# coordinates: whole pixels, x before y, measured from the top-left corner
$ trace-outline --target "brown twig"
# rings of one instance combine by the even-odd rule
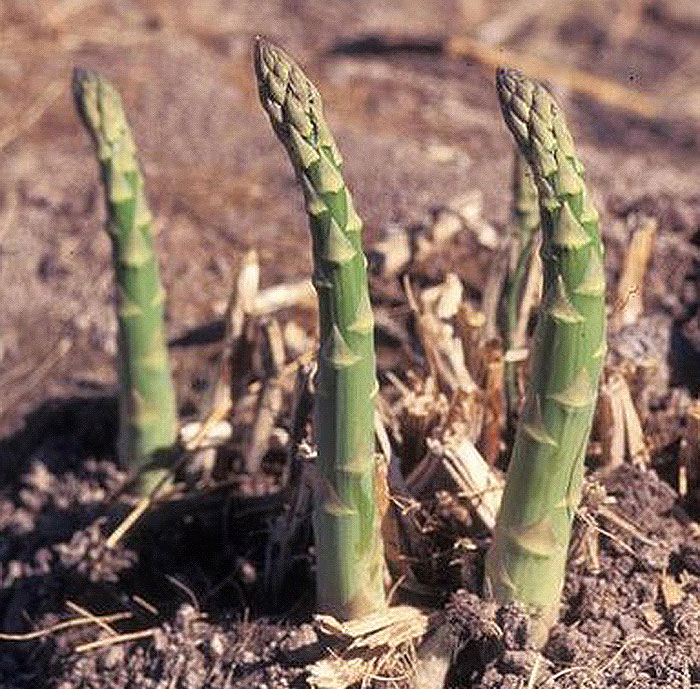
[[[652,119],[660,116],[663,110],[661,101],[653,96],[632,90],[617,83],[594,75],[579,69],[558,65],[535,56],[500,47],[492,47],[467,36],[451,36],[444,43],[444,50],[447,54],[460,57],[468,57],[492,68],[509,66],[518,68],[527,73],[531,78],[546,79],[566,84],[575,91],[587,95],[604,104],[627,110],[643,117]]]

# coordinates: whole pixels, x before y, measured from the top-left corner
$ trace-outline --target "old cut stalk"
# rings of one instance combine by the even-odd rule
[[[533,342],[530,378],[507,476],[506,486],[491,548],[486,561],[486,590],[500,602],[517,601],[529,608],[535,623],[535,641],[542,642],[557,617],[573,517],[580,500],[585,456],[605,348],[605,327],[603,250],[596,213],[585,188],[582,168],[562,113],[548,90],[514,70],[498,70],[497,87],[504,119],[532,169],[538,191],[542,225],[543,297]]]
[[[298,66],[282,50],[259,38],[255,48],[255,65],[261,101],[276,134],[287,151],[304,194],[311,233],[314,267],[313,281],[319,297],[320,343],[314,423],[318,454],[318,480],[315,497],[314,520],[317,561],[317,602],[319,610],[346,620],[381,610],[386,605],[383,583],[383,555],[375,493],[375,451],[373,421],[377,389],[373,335],[373,316],[369,299],[365,259],[361,239],[362,223],[343,178],[343,161],[324,116],[320,94]]]
[[[510,263],[504,293],[504,323],[506,346],[509,351],[526,346],[523,337],[525,329],[520,322],[521,316],[527,318],[527,314],[521,314],[521,310],[528,274],[536,247],[540,226],[540,214],[537,190],[530,165],[524,155],[516,148],[514,157],[513,174],[513,216],[514,230]],[[505,367],[506,388],[509,411],[511,415],[517,410],[518,397],[515,362],[506,362]]]
[[[152,219],[144,194],[144,181],[137,158],[136,147],[124,113],[120,95],[111,83],[99,75],[76,70],[72,81],[77,109],[95,145],[106,196],[107,214],[107,230],[111,239],[117,289],[118,341],[118,362],[120,390],[118,455],[123,466],[138,474],[139,490],[146,492],[163,478],[166,469],[162,465],[176,439],[177,431],[176,401],[167,351],[164,321],[164,290],[160,282],[158,265],[153,246]]]

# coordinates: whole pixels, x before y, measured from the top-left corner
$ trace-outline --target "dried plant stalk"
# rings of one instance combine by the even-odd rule
[[[513,217],[515,229],[512,240],[509,270],[503,295],[505,304],[504,325],[506,345],[506,350],[512,350],[524,347],[527,322],[533,304],[527,300],[529,277],[535,255],[540,226],[540,216],[537,190],[529,163],[523,154],[516,149],[514,158],[513,175]],[[519,405],[516,362],[506,362],[505,371],[508,406],[512,413]]]
[[[681,492],[683,494],[696,489],[700,486],[700,401],[696,401],[691,403],[686,412],[685,427],[680,456],[680,460],[681,474],[684,478],[685,490]]]
[[[610,329],[614,331],[637,322],[643,311],[643,301],[644,283],[647,267],[650,259],[658,223],[657,218],[645,216],[635,216],[632,220],[633,227],[632,233],[624,260],[622,272],[617,287],[617,295],[616,308],[610,319]]]
[[[283,395],[281,375],[285,362],[285,353],[284,342],[281,329],[277,321],[273,319],[264,325],[263,356],[266,377],[259,396],[255,419],[252,426],[246,454],[246,470],[252,474],[259,472],[262,459],[267,451],[275,423],[282,410],[283,402]]]
[[[611,469],[621,465],[624,461],[625,443],[624,414],[619,391],[623,379],[619,374],[610,377],[600,388],[600,394],[596,414],[596,426],[597,434],[601,444],[602,464],[607,469]]]

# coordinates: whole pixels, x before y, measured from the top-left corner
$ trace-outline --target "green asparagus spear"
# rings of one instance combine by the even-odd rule
[[[530,166],[523,154],[516,148],[514,157],[513,180],[513,216],[515,229],[509,273],[506,281],[504,297],[505,305],[505,336],[507,349],[514,349],[524,346],[525,342],[519,341],[518,335],[521,305],[527,279],[528,271],[535,248],[540,225],[540,215],[537,191]],[[518,408],[516,372],[516,363],[507,361],[505,368],[506,389],[510,415]]]
[[[76,107],[95,144],[105,190],[107,209],[107,230],[111,238],[118,296],[118,362],[120,389],[118,454],[123,467],[138,473],[139,490],[146,492],[163,478],[165,470],[160,464],[176,440],[177,428],[176,403],[166,344],[164,322],[164,290],[160,282],[158,264],[153,248],[152,217],[145,198],[143,177],[137,160],[135,144],[117,91],[104,77],[75,69],[73,83]]]
[[[585,189],[582,166],[578,159],[564,117],[550,93],[541,85],[530,80],[515,70],[503,69],[497,72],[497,87],[504,118],[521,151],[531,165],[538,192],[543,235],[541,252],[544,276],[544,294],[534,338],[529,387],[518,427],[493,543],[486,560],[486,590],[500,602],[517,601],[527,606],[532,613],[536,642],[543,642],[557,615],[573,515],[580,501],[584,460],[605,349],[605,330],[603,250],[596,213]]]
[[[311,232],[314,264],[314,282],[318,295],[320,319],[320,343],[314,423],[318,454],[319,479],[315,497],[314,520],[317,560],[317,603],[319,610],[346,620],[374,612],[385,607],[382,548],[375,494],[375,453],[373,421],[377,389],[373,335],[373,316],[369,299],[365,259],[361,242],[362,225],[342,175],[342,159],[326,122],[319,93],[297,65],[283,51],[260,38],[255,48],[255,65],[261,100],[274,130],[287,151],[304,194]]]

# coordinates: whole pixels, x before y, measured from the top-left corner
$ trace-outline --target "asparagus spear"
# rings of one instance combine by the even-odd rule
[[[530,381],[525,404],[519,423],[493,542],[486,560],[486,590],[500,602],[519,601],[532,611],[536,642],[543,642],[557,615],[573,516],[580,500],[584,460],[605,349],[605,331],[603,251],[596,212],[587,194],[583,179],[583,168],[575,154],[573,142],[560,109],[547,89],[513,69],[498,70],[497,87],[504,119],[532,169],[538,192],[543,235],[541,252],[544,276],[544,295],[534,338]]]
[[[511,260],[509,273],[505,287],[505,336],[507,349],[513,349],[524,346],[524,342],[519,341],[518,335],[521,306],[528,272],[540,227],[540,217],[537,190],[529,163],[522,153],[516,148],[514,157],[513,176],[513,216],[515,227],[515,234],[513,240],[513,254]],[[518,407],[517,393],[516,368],[515,362],[507,362],[505,368],[506,387],[509,411],[511,415]]]
[[[107,230],[111,239],[118,298],[118,365],[120,388],[118,455],[123,466],[138,473],[139,490],[147,492],[164,477],[162,463],[176,439],[177,427],[176,403],[166,344],[164,324],[164,290],[160,282],[158,264],[153,248],[152,219],[144,194],[144,181],[136,156],[136,148],[117,90],[102,76],[75,69],[73,87],[77,110],[95,145],[106,195],[107,213]]]
[[[326,122],[319,93],[297,65],[283,51],[260,38],[255,47],[255,65],[261,101],[276,134],[285,147],[304,193],[311,231],[314,265],[314,283],[319,299],[320,345],[314,423],[318,454],[319,479],[315,494],[314,523],[317,558],[317,608],[345,620],[381,610],[385,606],[382,548],[375,494],[375,465],[373,419],[377,389],[373,335],[373,317],[369,299],[365,259],[361,242],[362,224],[342,175],[342,159]]]

